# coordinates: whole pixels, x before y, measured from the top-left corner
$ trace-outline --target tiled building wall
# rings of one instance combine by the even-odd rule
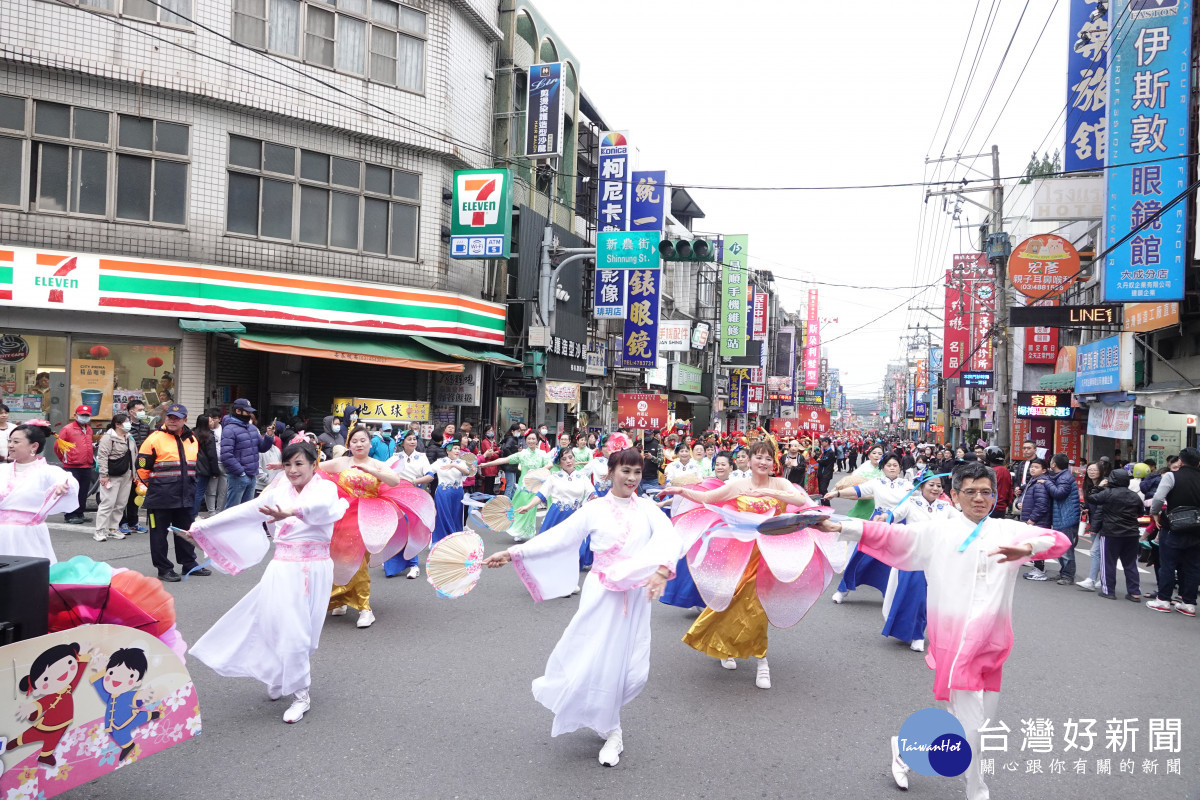
[[[98,15],[41,0],[6,0],[0,6],[0,92],[188,124],[191,128],[187,229],[6,210],[0,212],[0,241],[54,248],[119,253],[142,257],[192,261],[454,291],[478,297],[484,283],[482,262],[451,261],[440,231],[449,224],[449,206],[441,199],[455,168],[491,166],[485,134],[491,127],[490,88],[484,73],[495,64],[485,38],[462,11],[446,2],[410,2],[428,14],[424,96],[239,47],[200,27],[229,34],[232,0],[196,0],[195,29],[187,30]],[[407,261],[241,237],[225,233],[228,137],[232,133],[417,172],[421,175],[421,207],[417,261]],[[479,144],[475,149],[453,145],[451,138]]]

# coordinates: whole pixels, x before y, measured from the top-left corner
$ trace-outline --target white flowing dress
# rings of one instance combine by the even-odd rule
[[[650,606],[644,585],[661,566],[673,572],[683,543],[665,515],[648,498],[619,498],[611,493],[587,504],[566,519],[527,542],[510,548],[516,570],[535,601],[566,596],[576,587],[579,575],[578,552],[581,543],[590,533],[594,564],[584,583],[578,610],[549,657],[545,674],[532,683],[534,697],[555,714],[552,737],[587,727],[604,737],[620,727],[620,708],[638,695],[648,679],[651,637]]]
[[[45,558],[52,564],[57,562],[45,521],[49,515],[74,511],[78,506],[78,483],[74,476],[61,468],[47,463],[44,458],[38,458],[28,464],[0,463],[0,554],[14,556]],[[54,486],[68,484],[68,491],[60,497],[53,498]]]
[[[310,686],[310,657],[317,650],[333,584],[333,563],[328,554],[334,525],[349,508],[346,500],[339,498],[335,482],[315,475],[299,494],[283,476],[270,485],[256,501],[236,506],[193,525],[192,535],[220,571],[235,575],[264,558],[269,545],[261,526],[268,521],[275,543],[275,553],[258,584],[203,635],[190,652],[223,677],[252,677],[266,684],[273,693],[287,696]],[[277,523],[257,509],[264,504],[296,509],[296,515]]]

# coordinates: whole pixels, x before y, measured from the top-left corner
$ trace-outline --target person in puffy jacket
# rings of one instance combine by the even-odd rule
[[[1141,496],[1129,489],[1130,479],[1129,474],[1123,470],[1114,470],[1087,498],[1087,503],[1099,506],[1103,514],[1103,525],[1100,531],[1101,554],[1104,564],[1101,576],[1100,596],[1115,600],[1116,563],[1119,558],[1125,573],[1126,599],[1137,602],[1141,600],[1140,581],[1137,563],[1140,529],[1139,518],[1145,512]]]
[[[253,415],[255,410],[246,398],[238,398],[233,405],[233,414],[223,417],[220,453],[220,460],[227,473],[227,489],[225,509],[253,499],[259,466],[259,454],[268,451],[274,443],[273,436],[263,437],[254,425]]]
[[[59,431],[54,447],[56,455],[60,458],[64,469],[78,480],[78,509],[65,515],[65,521],[74,524],[82,524],[85,520],[84,514],[88,495],[92,487],[94,466],[93,431],[89,424],[92,416],[92,408],[86,405],[79,405],[75,410],[75,417],[73,421],[63,425]]]
[[[345,447],[345,432],[342,427],[341,421],[333,415],[328,415],[323,418],[322,433],[317,437],[323,460],[334,457],[333,449],[340,445]]]
[[[1021,521],[1037,527],[1048,528],[1052,527],[1052,502],[1046,486],[1048,480],[1046,476],[1047,466],[1044,459],[1035,458],[1029,460],[1029,476],[1019,504]]]
[[[1050,467],[1050,478],[1046,486],[1052,500],[1053,528],[1061,533],[1069,539],[1071,546],[1059,559],[1060,569],[1058,581],[1058,585],[1070,585],[1074,583],[1076,568],[1074,548],[1078,540],[1078,530],[1081,517],[1081,504],[1079,487],[1071,470],[1068,457],[1062,453],[1055,453],[1051,460]]]
[[[203,504],[210,481],[219,475],[219,456],[216,442],[210,427],[210,418],[206,412],[197,417],[193,432],[198,444],[196,471],[196,489],[193,513],[198,515]]]
[[[1140,480],[1138,492],[1147,503],[1152,500],[1155,493],[1162,479],[1162,477],[1157,468],[1157,464],[1155,459],[1147,458],[1142,460],[1150,469],[1150,474]]]

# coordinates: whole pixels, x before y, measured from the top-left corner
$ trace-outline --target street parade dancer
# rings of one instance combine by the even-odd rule
[[[460,443],[456,440],[452,440],[443,446],[446,455],[433,462],[426,474],[427,478],[437,477],[437,487],[433,496],[436,509],[436,522],[430,543],[434,544],[449,535],[463,530],[464,514],[463,498],[464,494],[463,484],[464,478],[475,475],[476,467],[461,458],[462,453]]]
[[[890,571],[886,566],[860,552],[856,548],[847,564],[837,589],[830,599],[836,604],[840,604],[848,593],[856,589],[859,584],[871,585],[885,594]],[[884,478],[884,474],[880,466],[884,451],[881,445],[875,444],[868,449],[867,460],[850,475],[838,482],[834,490],[852,489],[868,482]],[[875,509],[875,498],[859,495],[859,499],[846,515],[852,518],[871,519]]]
[[[523,513],[533,510],[542,501],[549,505],[541,526],[542,533],[565,520],[596,495],[589,473],[576,468],[575,456],[573,450],[561,448],[554,455],[554,464],[559,470],[552,472],[531,501],[516,512]],[[590,545],[586,538],[580,547],[580,570],[592,565],[593,557],[589,546],[585,551],[583,545]]]
[[[430,464],[426,455],[418,450],[419,440],[417,432],[409,430],[403,435],[400,447],[386,463],[402,480],[417,486],[433,482],[434,477],[429,475]],[[417,553],[408,558],[402,550],[384,562],[384,573],[387,578],[403,575],[408,579],[415,579],[421,577]]]
[[[57,562],[45,520],[51,514],[75,511],[78,507],[78,485],[75,477],[62,468],[48,464],[42,454],[46,444],[49,425],[34,422],[16,426],[8,436],[9,462],[0,464],[0,554],[48,559],[52,565]]]
[[[703,610],[706,604],[691,575],[685,553],[676,564],[676,576],[668,583],[660,602],[682,608],[695,608]],[[713,456],[713,469],[714,475],[693,488],[702,492],[709,488],[717,488],[723,485],[729,480],[733,467],[733,456],[727,451],[721,451]]]
[[[528,473],[551,466],[551,460],[549,454],[541,449],[538,434],[532,431],[525,436],[525,447],[513,455],[479,463],[480,468],[494,464],[517,464],[520,469],[520,480],[518,489],[512,498],[512,506],[514,510],[529,507],[530,501],[535,499],[536,495],[524,487],[524,481]],[[537,530],[536,505],[528,511],[514,514],[513,522],[508,531],[516,541],[525,541],[533,537]]]
[[[756,523],[791,510],[815,507],[808,495],[785,479],[770,476],[778,455],[772,441],[761,441],[749,446],[750,479],[734,479],[722,486],[666,487],[663,494],[680,496],[694,505],[681,504],[672,520],[683,539],[692,575],[707,606],[682,639],[695,649],[719,660],[724,669],[737,669],[736,659],[757,658],[756,685],[764,690],[772,687],[767,659],[768,623],[784,628],[797,624],[828,585],[836,568],[844,564],[843,547],[807,528],[783,536],[758,534]]]
[[[985,800],[990,796],[980,770],[981,729],[988,720],[996,720],[1003,666],[1013,645],[1012,616],[1013,592],[1022,562],[1032,557],[1048,559],[1057,557],[1071,545],[1067,537],[1056,531],[989,516],[996,499],[996,473],[981,463],[971,462],[954,469],[951,498],[960,509],[949,517],[903,525],[851,519],[840,523],[827,520],[819,524],[820,529],[859,542],[860,551],[904,571],[923,570],[928,584],[928,665],[935,670],[934,695],[963,726],[971,752],[971,763],[963,775],[968,800]],[[899,788],[908,789],[908,769],[902,758],[897,737],[891,737],[891,773]]]
[[[253,677],[266,685],[270,700],[293,694],[294,700],[282,718],[288,723],[298,722],[310,708],[310,660],[318,646],[333,581],[333,563],[329,553],[335,525],[349,509],[349,501],[340,497],[336,483],[317,477],[317,449],[307,442],[288,443],[282,450],[283,476],[272,482],[256,501],[233,506],[211,517],[194,522],[187,537],[202,547],[218,570],[234,576],[263,559],[270,543],[261,530],[266,522],[276,549],[258,584],[213,625],[194,645],[190,653],[223,677]]]
[[[615,767],[624,748],[620,709],[639,695],[649,675],[651,606],[672,576],[681,545],[677,532],[649,499],[635,495],[641,482],[642,458],[636,449],[624,449],[608,457],[612,490],[533,539],[489,556],[484,563],[492,569],[513,562],[518,574],[536,602],[570,594],[578,580],[578,547],[588,535],[596,558],[582,589],[578,610],[550,656],[544,675],[533,682],[533,696],[554,713],[552,737],[586,728],[606,739],[598,758],[602,765]]]

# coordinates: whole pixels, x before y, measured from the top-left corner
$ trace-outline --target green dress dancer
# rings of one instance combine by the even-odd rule
[[[512,498],[512,506],[514,512],[536,498],[536,494],[526,490],[523,485],[525,476],[532,471],[550,466],[551,460],[549,454],[538,449],[526,448],[500,461],[509,464],[516,463],[519,467],[521,485]],[[514,520],[508,531],[516,540],[523,541],[533,537],[536,533],[537,515],[536,507],[522,514],[514,514]]]
[[[874,498],[860,498],[846,515],[858,519],[869,520],[874,510],[875,505]],[[883,477],[883,471],[869,462],[858,467],[852,475],[861,478],[860,483],[864,483],[873,479]]]

